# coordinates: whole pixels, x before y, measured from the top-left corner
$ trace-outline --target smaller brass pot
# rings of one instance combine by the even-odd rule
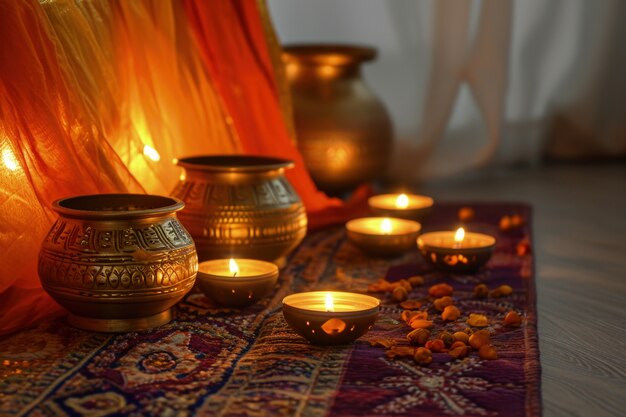
[[[185,202],[186,207],[178,216],[193,237],[201,261],[214,259],[235,258],[261,259],[283,265],[286,256],[305,238],[307,227],[306,210],[300,198],[285,176],[285,170],[293,167],[293,161],[269,157],[241,155],[208,155],[178,159],[178,164],[185,170],[172,194]]]
[[[206,296],[221,306],[238,308],[242,308],[253,304],[266,297],[275,287],[279,274],[278,266],[272,263],[253,259],[236,259],[240,273],[238,275],[227,272],[229,259],[207,261],[200,263],[197,281],[200,288]]]
[[[375,322],[379,312],[380,301],[368,295],[344,292],[330,291],[317,291],[289,295],[283,299],[283,314],[286,321],[295,332],[314,344],[325,345],[338,345],[350,343],[359,338],[369,330]],[[333,299],[333,311],[326,311],[325,306],[325,300],[329,293]]]
[[[70,311],[69,322],[78,328],[102,332],[138,331],[167,323],[171,318],[170,307],[182,298],[194,285],[198,265],[194,242],[175,216],[185,205],[175,198],[152,195],[128,194],[101,194],[79,196],[58,200],[53,203],[53,209],[60,215],[42,244],[39,254],[38,272],[43,288],[61,305]]]

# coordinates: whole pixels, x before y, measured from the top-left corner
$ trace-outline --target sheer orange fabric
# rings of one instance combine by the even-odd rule
[[[37,249],[55,217],[49,208],[52,200],[69,195],[121,191],[142,191],[104,138],[101,125],[81,97],[74,93],[76,80],[63,69],[69,58],[58,49],[51,39],[42,9],[36,2],[12,2],[0,2],[0,97],[0,204],[2,216],[0,239],[0,334],[6,333],[60,311],[59,307],[42,291],[37,274]]]

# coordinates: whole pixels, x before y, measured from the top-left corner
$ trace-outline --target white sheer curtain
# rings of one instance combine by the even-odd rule
[[[385,102],[393,117],[397,134],[392,177],[422,179],[450,175],[503,164],[536,163],[545,155],[562,158],[626,155],[626,25],[620,24],[626,17],[626,2],[619,0],[385,0],[269,0],[270,8],[282,43],[307,42],[371,43],[380,49],[379,60],[364,67],[366,80]]]

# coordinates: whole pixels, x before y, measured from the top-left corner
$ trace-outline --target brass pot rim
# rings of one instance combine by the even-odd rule
[[[150,217],[170,214],[183,209],[185,205],[181,200],[173,197],[150,194],[115,193],[111,194],[101,194],[79,195],[58,199],[52,203],[52,208],[60,215],[68,217],[96,219],[102,220],[110,219]],[[116,209],[112,206],[119,206],[121,209]],[[142,207],[142,203],[150,207]],[[130,208],[137,205],[136,209]]]
[[[290,160],[281,158],[258,155],[246,155],[234,154],[230,155],[223,154],[219,155],[201,155],[184,157],[177,160],[177,165],[187,169],[212,172],[233,173],[241,173],[264,172],[272,170],[290,169],[295,166],[294,162]]]
[[[314,43],[297,43],[283,46],[283,57],[286,62],[314,65],[325,65],[344,66],[353,65],[375,59],[377,55],[377,50],[373,46],[350,44]]]

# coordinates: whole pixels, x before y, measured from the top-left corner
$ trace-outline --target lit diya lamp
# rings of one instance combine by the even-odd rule
[[[278,265],[265,261],[250,259],[219,259],[206,261],[199,264],[196,282],[205,295],[219,305],[229,307],[244,307],[255,303],[266,296],[273,290],[279,275]]]
[[[493,236],[477,233],[466,233],[463,228],[459,228],[456,232],[452,231],[441,231],[422,234],[417,240],[418,247],[424,258],[439,269],[455,272],[473,272],[477,270],[491,258],[496,240]]]
[[[328,345],[345,344],[352,342],[367,332],[373,326],[379,311],[380,303],[378,299],[367,295],[353,293],[332,291],[317,291],[289,295],[283,299],[282,308],[285,319],[294,331],[314,344]]]
[[[372,212],[379,216],[383,216],[408,219],[419,221],[423,221],[430,213],[435,201],[430,197],[412,194],[403,194],[384,194],[373,196],[368,199],[368,204]]]
[[[403,253],[414,248],[414,243],[421,229],[421,225],[416,221],[402,219],[381,217],[367,217],[351,220],[346,223],[347,236],[350,241],[365,252],[377,255],[395,255]]]

